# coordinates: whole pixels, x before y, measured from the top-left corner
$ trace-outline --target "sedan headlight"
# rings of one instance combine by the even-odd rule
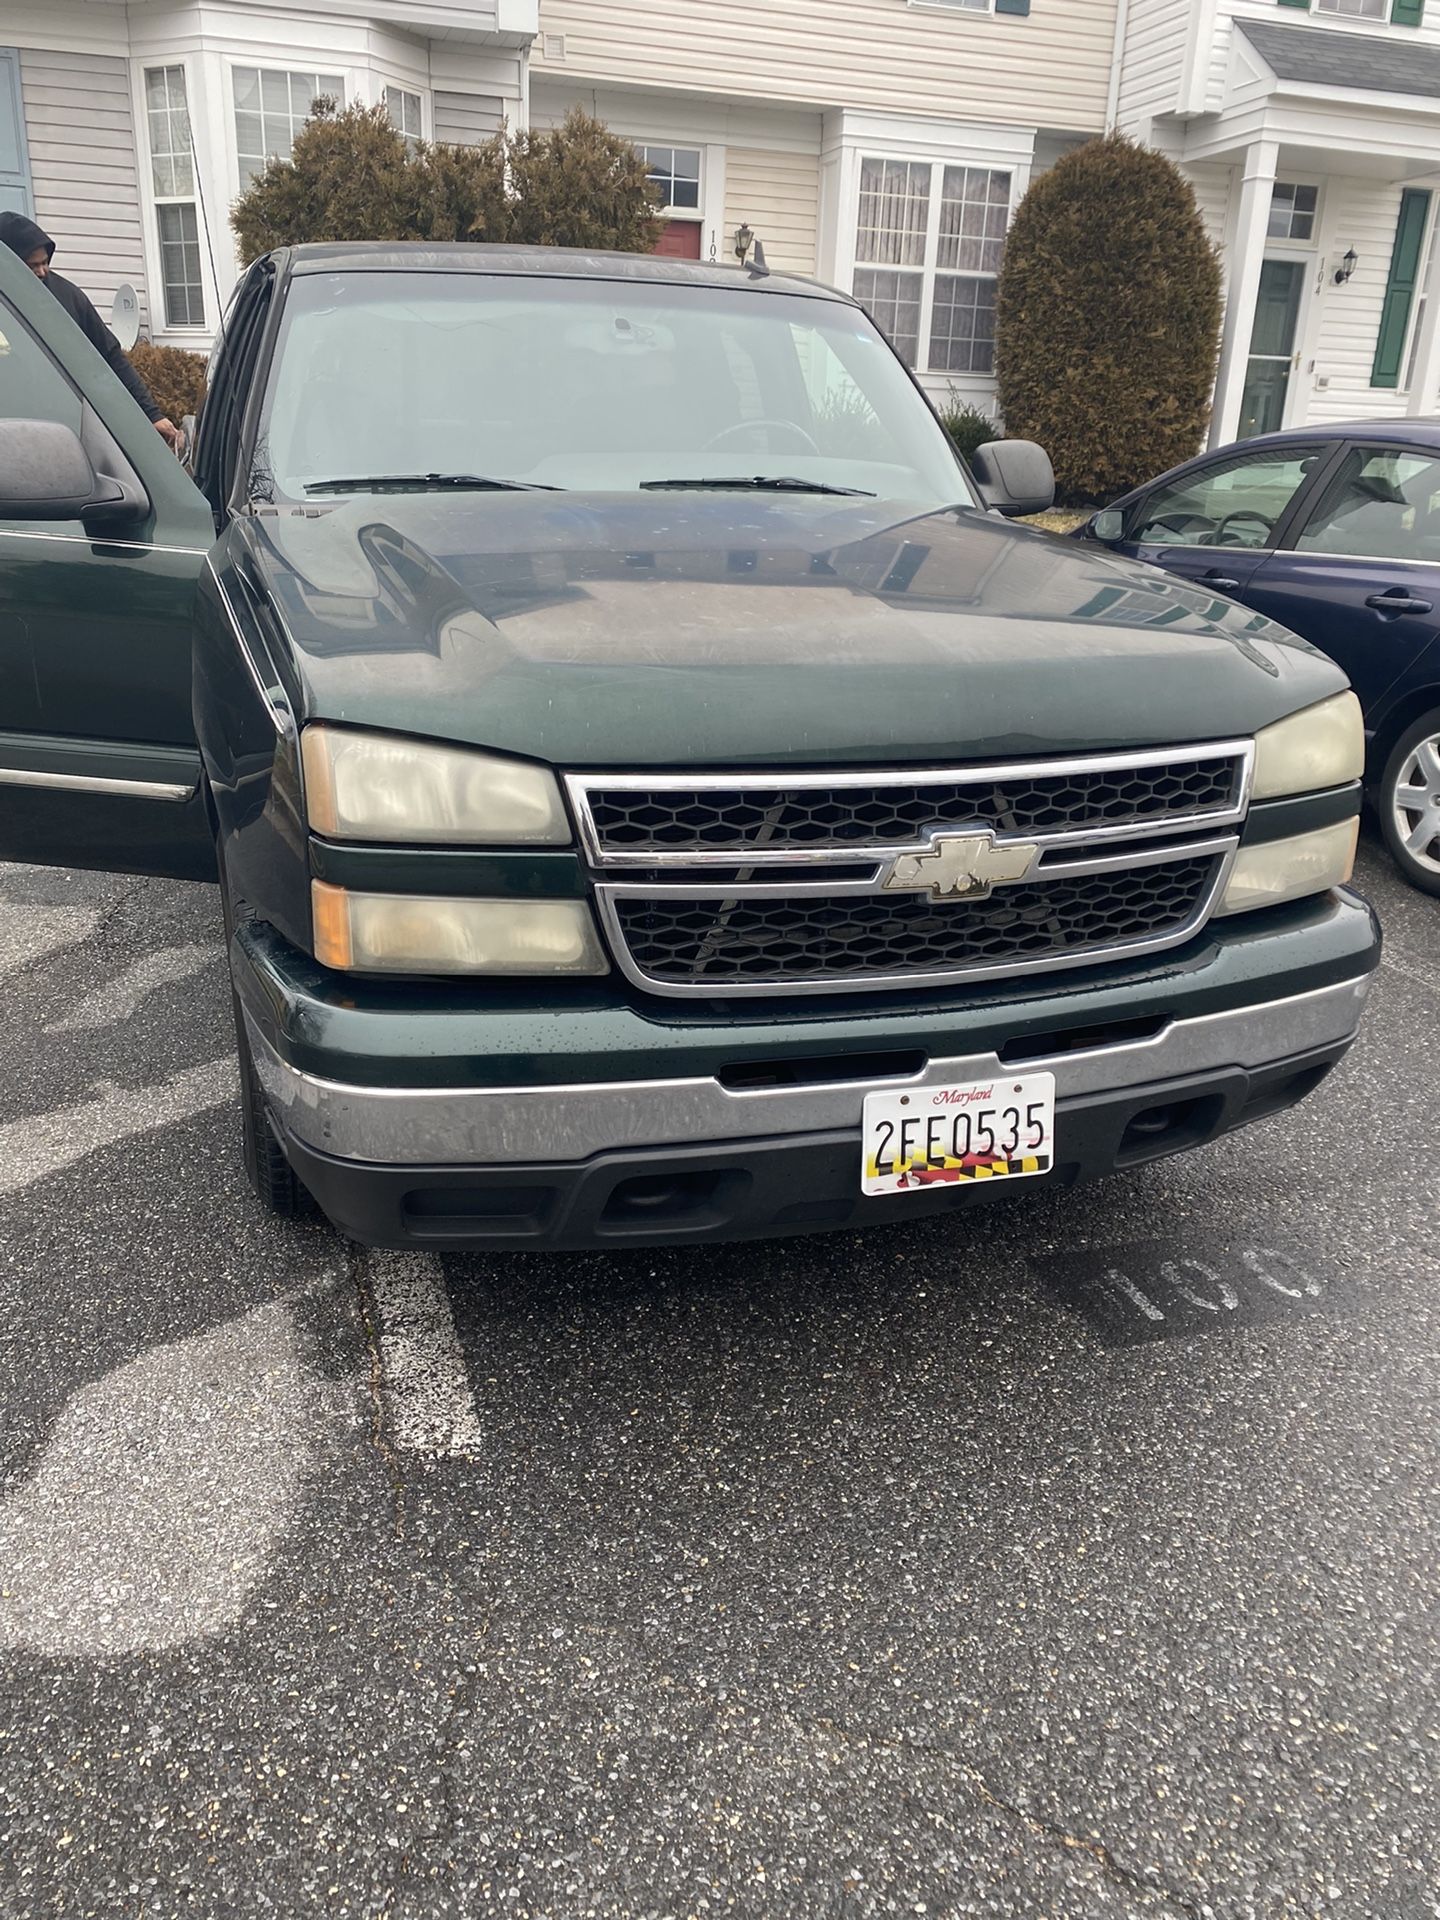
[[[566,845],[571,837],[557,781],[548,769],[520,760],[393,735],[313,724],[301,735],[307,814],[312,830],[327,837],[351,841],[500,846]]]
[[[1360,704],[1354,693],[1345,691],[1260,730],[1256,737],[1252,798],[1257,800],[1310,792],[1359,780],[1364,770],[1365,738]]]
[[[1358,816],[1310,832],[1239,848],[1217,914],[1229,915],[1280,904],[1339,886],[1350,880],[1359,832]]]
[[[316,958],[324,965],[341,970],[459,975],[603,975],[609,969],[587,905],[580,900],[482,899],[362,893],[314,879],[312,897]]]

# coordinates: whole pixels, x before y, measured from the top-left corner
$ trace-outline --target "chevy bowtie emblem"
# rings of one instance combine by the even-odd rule
[[[897,856],[883,882],[884,891],[928,892],[934,900],[986,898],[997,884],[1024,880],[1032,870],[1040,851],[1035,843],[997,842],[993,834],[987,831],[966,834],[938,834],[932,838],[930,850],[923,854]]]

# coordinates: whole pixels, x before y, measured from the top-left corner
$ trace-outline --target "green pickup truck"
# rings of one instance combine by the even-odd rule
[[[263,1203],[287,1214],[316,1202],[344,1233],[377,1246],[579,1247],[734,1238],[895,1221],[1044,1181],[1063,1185],[1195,1146],[1302,1099],[1351,1044],[1379,947],[1374,915],[1349,891],[1364,745],[1357,706],[1336,666],[1279,627],[1205,591],[1010,522],[1049,502],[1049,462],[1025,442],[995,443],[964,468],[900,359],[853,300],[781,274],[564,251],[335,244],[272,254],[248,269],[226,314],[187,475],[43,285],[0,249],[0,859],[220,880],[233,978],[248,1173]]]

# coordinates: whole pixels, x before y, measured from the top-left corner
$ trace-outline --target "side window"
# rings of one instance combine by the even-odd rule
[[[1381,559],[1407,559],[1440,562],[1440,458],[1422,452],[1371,447],[1351,449],[1296,543],[1300,551]]]
[[[1178,483],[1157,489],[1140,506],[1127,538],[1142,544],[1160,546],[1200,545],[1265,549],[1273,545],[1275,527],[1320,456],[1321,448],[1308,446],[1232,457]]]
[[[41,419],[62,422],[78,432],[81,424],[81,398],[8,302],[0,297],[0,417]]]

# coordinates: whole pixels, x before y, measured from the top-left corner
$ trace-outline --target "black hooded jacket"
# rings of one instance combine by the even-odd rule
[[[44,283],[100,353],[152,422],[164,418],[164,410],[158,406],[88,297],[79,287],[55,272],[51,266]],[[52,259],[56,245],[36,223],[22,215],[7,211],[0,213],[0,241],[24,260],[43,247]]]

